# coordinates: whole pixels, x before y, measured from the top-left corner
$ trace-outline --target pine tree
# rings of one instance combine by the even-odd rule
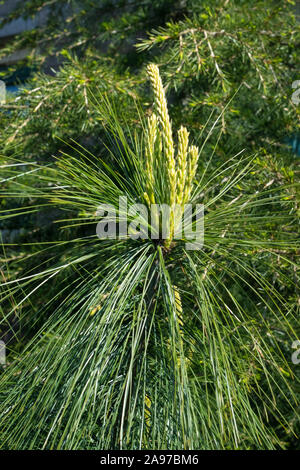
[[[8,363],[0,377],[0,447],[12,449],[163,449],[264,449],[297,447],[299,408],[299,367],[291,362],[292,346],[299,335],[299,306],[297,284],[298,185],[295,159],[284,143],[284,138],[297,130],[298,107],[290,101],[296,74],[296,48],[299,37],[290,1],[155,1],[134,2],[127,0],[95,2],[72,0],[65,9],[60,1],[52,1],[44,28],[15,37],[2,51],[3,55],[22,46],[35,48],[26,63],[36,69],[26,89],[1,108],[1,215],[2,242],[1,329],[8,341]],[[176,213],[171,213],[171,230],[167,239],[99,239],[95,232],[100,209],[108,204],[115,207],[119,225],[124,215],[118,211],[119,198],[125,195],[130,203],[204,204],[204,246],[199,250],[186,250],[187,239],[176,240]],[[20,5],[10,18],[31,15],[45,7],[47,2],[37,0]]]

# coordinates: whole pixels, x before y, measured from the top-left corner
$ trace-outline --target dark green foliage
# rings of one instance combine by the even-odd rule
[[[0,257],[1,291],[0,330],[8,345],[8,365],[0,378],[0,447],[13,449],[44,448],[76,449],[145,448],[266,449],[299,447],[299,366],[291,363],[292,343],[299,335],[299,298],[297,270],[299,202],[297,158],[285,144],[285,138],[298,132],[299,107],[291,102],[292,82],[298,79],[296,50],[299,45],[299,28],[293,16],[292,2],[228,0],[137,1],[73,0],[69,2],[34,0],[21,3],[11,17],[30,16],[47,7],[50,14],[44,26],[11,39],[0,52],[4,55],[20,47],[34,48],[23,64],[33,69],[31,79],[17,98],[10,97],[0,111],[1,175],[0,223],[3,251]],[[101,241],[95,236],[96,210],[100,203],[115,203],[123,192],[133,201],[141,203],[145,178],[143,138],[144,115],[150,114],[153,99],[145,73],[145,65],[151,61],[158,63],[166,86],[172,123],[189,127],[192,140],[201,147],[195,200],[206,204],[204,250],[188,253],[180,241],[167,254],[149,241]],[[176,291],[180,294],[181,308],[176,302]]]

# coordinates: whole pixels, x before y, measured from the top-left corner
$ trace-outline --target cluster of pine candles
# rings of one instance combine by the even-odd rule
[[[147,120],[146,141],[146,165],[147,181],[146,190],[144,194],[145,200],[150,209],[152,204],[156,204],[156,182],[161,180],[161,173],[163,173],[162,181],[165,185],[165,203],[169,204],[170,208],[170,214],[169,235],[164,243],[167,249],[172,241],[177,221],[181,218],[184,209],[184,205],[187,204],[191,196],[194,178],[196,173],[199,154],[199,150],[197,146],[193,145],[189,146],[189,133],[185,126],[181,126],[177,133],[178,137],[177,162],[175,156],[175,148],[172,131],[171,121],[169,116],[166,98],[158,66],[154,64],[150,64],[147,68],[148,74],[153,88],[155,99],[154,104],[155,110]],[[181,209],[179,213],[175,209],[175,205]]]

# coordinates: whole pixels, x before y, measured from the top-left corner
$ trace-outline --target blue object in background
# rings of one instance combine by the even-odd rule
[[[6,88],[7,92],[15,94],[18,94],[18,92],[21,87],[20,85],[10,85],[6,86]]]
[[[5,83],[6,87],[6,92],[14,95],[18,95],[21,89],[25,88],[28,80],[31,74],[34,69],[30,67],[26,66],[20,67],[13,71],[9,68],[4,66],[0,66],[0,79]]]
[[[286,138],[284,142],[291,147],[292,151],[295,155],[300,156],[300,134],[294,134],[296,135],[292,135]]]

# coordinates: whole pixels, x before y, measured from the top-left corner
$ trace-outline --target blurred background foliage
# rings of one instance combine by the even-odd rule
[[[299,78],[299,24],[296,17],[295,2],[279,0],[141,0],[67,0],[31,0],[17,2],[9,14],[1,18],[0,28],[6,28],[22,17],[30,26],[24,31],[1,39],[0,60],[0,77],[8,86],[7,100],[0,108],[0,145],[3,165],[10,159],[53,165],[54,157],[67,150],[72,139],[97,155],[109,159],[103,143],[105,123],[93,103],[95,96],[105,91],[120,111],[120,120],[132,130],[139,126],[134,100],[146,111],[152,101],[144,67],[152,61],[159,65],[168,96],[170,114],[175,125],[184,124],[190,131],[194,140],[201,144],[211,128],[204,123],[212,123],[222,114],[215,127],[215,133],[203,150],[199,171],[205,167],[214,149],[214,155],[208,171],[212,173],[217,166],[242,149],[256,156],[256,168],[247,180],[247,185],[236,189],[236,197],[241,192],[255,193],[258,187],[283,187],[299,180],[299,155],[297,143],[299,132],[299,105],[292,102],[292,83]],[[3,216],[0,223],[2,241],[6,244],[0,257],[2,278],[7,271],[14,279],[24,271],[29,272],[38,264],[34,255],[38,252],[39,264],[46,268],[49,262],[36,245],[27,245],[27,241],[68,240],[68,229],[61,230],[55,223],[60,209],[36,208],[36,200],[32,198],[26,215],[9,218],[10,210],[17,211],[22,201],[18,198],[3,196],[0,201]],[[39,306],[56,296],[64,279],[57,278],[29,301],[33,320],[30,328],[22,325],[22,314],[9,318],[1,327],[3,338],[10,342],[12,359],[42,323]],[[299,293],[295,288],[297,274],[292,264],[283,260],[297,261],[295,251],[273,259],[267,264],[254,261],[254,268],[278,289],[292,311],[299,313]],[[299,448],[298,440],[292,433],[279,430],[284,448]],[[299,432],[297,413],[291,413],[282,402],[281,412],[294,430]],[[293,187],[287,197],[294,199],[293,211],[299,214],[299,195]],[[228,280],[228,288],[238,298],[242,295],[237,286]],[[283,348],[286,358],[291,356],[290,344],[285,344]],[[14,303],[13,297],[1,306],[4,317],[9,302]],[[9,190],[9,180],[0,188],[3,194]],[[291,231],[296,232],[299,228],[296,216]],[[7,60],[19,50],[22,58]],[[299,386],[295,384],[295,393],[299,395]],[[66,256],[61,245],[61,257]],[[299,322],[293,327],[299,332]],[[274,226],[274,231],[281,230],[280,226]]]

